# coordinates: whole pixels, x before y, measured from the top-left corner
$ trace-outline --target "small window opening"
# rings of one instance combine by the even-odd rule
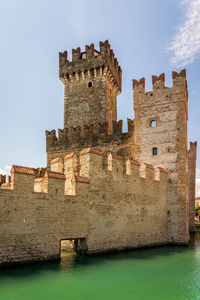
[[[157,125],[156,121],[154,120],[153,119],[150,123],[150,127],[156,127]]]
[[[153,156],[156,156],[158,153],[158,149],[157,148],[153,148]]]
[[[92,86],[92,82],[90,82],[92,81],[88,82],[88,87],[91,88]]]

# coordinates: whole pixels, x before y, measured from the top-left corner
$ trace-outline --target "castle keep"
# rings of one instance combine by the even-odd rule
[[[108,42],[100,42],[100,49],[96,50],[93,44],[86,47],[84,53],[78,48],[72,50],[72,61],[68,61],[68,51],[59,54],[59,76],[64,86],[64,129],[46,131],[47,169],[36,169],[13,165],[8,183],[2,175],[0,181],[0,223],[0,264],[55,259],[60,257],[61,240],[73,240],[77,253],[92,254],[154,245],[175,244],[189,244],[189,231],[194,231],[194,203],[195,193],[196,143],[191,142],[189,151],[187,136],[188,102],[186,71],[172,73],[173,87],[165,87],[165,75],[152,76],[153,91],[145,92],[145,79],[133,80],[133,87],[135,120],[128,120],[128,132],[122,133],[123,122],[117,120],[117,97],[121,92],[121,69]]]

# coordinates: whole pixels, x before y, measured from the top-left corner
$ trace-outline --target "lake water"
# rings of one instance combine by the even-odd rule
[[[136,250],[130,252],[94,257],[83,257],[70,253],[65,254],[60,262],[55,262],[23,266],[0,271],[0,300],[62,300],[66,299],[75,300],[105,300],[110,299],[119,300],[166,300],[196,300],[200,299],[200,231],[195,236],[194,240],[189,247],[184,247],[170,246]]]

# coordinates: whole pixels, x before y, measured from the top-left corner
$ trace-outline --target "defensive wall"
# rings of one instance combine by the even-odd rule
[[[104,151],[109,150],[116,153],[118,152],[121,156],[127,154],[129,157],[134,155],[134,121],[129,119],[127,121],[128,128],[127,132],[123,133],[123,121],[121,120],[117,122],[113,121],[113,130],[112,134],[108,134],[108,122],[103,123],[85,124],[84,126],[68,127],[62,129],[58,129],[58,135],[54,129],[50,131],[46,130],[46,143],[47,159],[47,163],[48,169],[50,166],[50,162],[55,158],[59,156],[63,159],[65,155],[74,151],[79,151],[85,148],[91,147],[92,148],[100,148]]]
[[[152,77],[153,91],[145,91],[145,79],[133,80],[133,87],[135,120],[128,120],[128,132],[122,133],[123,121],[117,121],[117,97],[121,91],[121,69],[108,42],[100,42],[100,50],[95,50],[93,43],[82,52],[80,48],[72,49],[72,61],[69,61],[67,51],[59,54],[59,76],[65,88],[64,99],[64,129],[58,129],[58,136],[55,130],[46,131],[47,169],[36,169],[14,166],[7,183],[5,176],[0,176],[0,242],[0,264],[60,258],[61,241],[73,241],[77,252],[91,254],[153,245],[172,244],[189,244],[189,229],[193,231],[196,155],[196,143],[191,143],[188,151],[187,123],[188,119],[188,99],[186,71],[172,72],[173,86],[165,87],[165,73]]]
[[[79,251],[89,254],[151,245],[166,244],[168,239],[167,224],[167,202],[166,198],[167,180],[167,172],[160,168],[155,169],[150,165],[140,165],[138,162],[98,150],[89,148],[79,153],[79,157],[74,153],[67,155],[63,161],[59,158],[52,163],[52,171],[44,170],[43,174],[32,168],[13,166],[11,172],[11,185],[0,189],[0,264],[18,263],[51,259],[58,259],[60,255],[60,240],[75,239],[82,241],[79,246]],[[62,168],[65,164],[65,174],[54,171]]]
[[[182,243],[188,243],[189,239],[188,196],[188,136],[187,131],[188,109],[188,95],[187,88],[186,71],[182,70],[180,73],[172,72],[173,85],[170,87],[165,87],[165,75],[164,73],[159,76],[152,76],[153,91],[145,92],[145,79],[133,80],[135,120],[134,121],[134,131],[135,159],[141,162],[147,162],[154,165],[159,165],[168,170],[169,176],[167,195],[169,218],[168,222],[169,238],[169,242]],[[152,122],[155,122],[156,126],[152,126]],[[152,152],[156,148],[156,155]]]
[[[196,184],[195,186],[196,176],[196,169],[197,149],[197,142],[190,142],[190,147],[188,151],[188,181],[189,201],[189,228],[190,232],[194,232],[195,230],[195,190]]]

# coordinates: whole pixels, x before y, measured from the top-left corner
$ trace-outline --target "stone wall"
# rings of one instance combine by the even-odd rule
[[[167,174],[165,170],[159,169],[154,169],[153,166],[147,164],[142,166],[138,163],[130,159],[125,159],[112,153],[104,153],[100,150],[88,148],[83,150],[79,153],[79,157],[74,153],[66,156],[64,162],[64,170],[66,178],[77,178],[77,168],[73,161],[79,161],[79,175],[83,178],[88,178],[90,182],[88,198],[89,204],[89,212],[87,244],[89,254],[111,251],[158,244],[166,244],[168,239],[167,226],[167,203],[166,199],[167,179]],[[66,189],[66,193],[71,193],[71,187],[75,181],[71,179],[71,186]],[[68,167],[75,166],[74,169]]]
[[[87,153],[87,150],[82,150],[80,160],[82,166],[80,174],[89,178],[90,184],[89,200],[90,204],[89,223],[87,244],[89,253],[94,253],[107,251],[128,249],[150,245],[166,244],[168,239],[167,226],[167,203],[166,199],[167,179],[167,172],[159,171],[160,176],[155,177],[155,170],[151,165],[146,166],[142,177],[139,175],[140,171],[140,166],[137,162],[130,160],[124,161],[122,157],[111,154],[111,160],[108,165],[108,156],[104,157],[102,153]]]
[[[100,148],[104,151],[111,151],[121,155],[127,155],[130,157],[134,157],[134,122],[129,119],[127,120],[128,126],[128,131],[125,133],[122,132],[123,123],[122,120],[117,122],[113,121],[112,124],[113,131],[112,134],[108,134],[108,126],[107,122],[103,123],[97,123],[80,127],[80,126],[73,128],[66,128],[62,130],[58,129],[58,136],[55,130],[50,131],[46,131],[46,139],[47,161],[47,167],[50,168],[51,161],[59,157],[64,159],[65,155],[70,153],[73,151],[79,151],[88,147],[95,148]]]
[[[112,133],[112,121],[117,121],[117,108],[116,97],[121,91],[121,69],[118,64],[118,62],[114,55],[113,51],[110,47],[108,41],[100,42],[100,51],[94,50],[94,45],[86,46],[85,52],[81,52],[80,48],[74,49],[72,51],[72,61],[70,62],[67,58],[67,52],[60,53],[59,68],[59,76],[65,87],[64,110],[64,127],[73,127],[82,126],[86,124],[90,124],[103,122],[107,122],[109,135]]]
[[[188,188],[189,196],[188,195],[189,203],[189,230],[190,232],[194,232],[195,230],[195,222],[194,224],[195,218],[195,198],[196,178],[196,168],[197,148],[197,142],[192,143],[191,141],[190,144],[190,148],[188,151],[188,178],[189,190]]]
[[[77,191],[76,197],[64,195],[64,190],[65,178],[63,174],[52,172],[46,173],[47,193],[38,192],[34,192],[34,184],[35,176],[33,172],[30,172],[30,168],[17,167],[19,169],[13,170],[12,176],[13,190],[0,189],[0,265],[4,264],[56,259],[60,257],[60,241],[65,239],[82,238],[86,237],[88,228],[88,211],[87,204],[88,184],[76,181]]]
[[[76,250],[82,244],[85,248],[84,252],[89,254],[159,244],[167,244],[167,203],[166,199],[167,177],[166,170],[156,169],[149,165],[144,166],[143,171],[140,175],[140,164],[131,160],[125,160],[121,157],[113,154],[108,154],[96,149],[85,149],[80,153],[79,162],[79,174],[76,176],[77,164],[76,154],[66,155],[64,165],[66,177],[66,183],[64,173],[55,172],[55,160],[52,165],[54,171],[46,171],[41,185],[38,185],[38,178],[35,178],[35,169],[13,166],[12,173],[11,189],[0,189],[0,265],[4,264],[56,259],[60,258],[60,250],[61,240],[81,240],[76,245]],[[66,184],[68,180],[73,187],[71,191]],[[35,181],[37,185],[37,192],[33,192]],[[69,180],[70,176],[74,179]]]
[[[139,81],[133,80],[135,118],[134,122],[135,128],[134,134],[135,150],[135,159],[141,162],[147,162],[155,165],[159,165],[167,169],[169,173],[168,196],[168,224],[169,242],[171,242],[187,244],[189,239],[188,214],[188,171],[187,148],[187,134],[188,104],[187,89],[186,72],[184,70],[179,73],[173,72],[173,87],[165,87],[165,75],[156,76],[152,76],[153,86],[153,91],[145,92],[145,82],[144,78]],[[153,155],[153,148],[157,150],[157,155]],[[153,127],[152,121],[157,125]]]

